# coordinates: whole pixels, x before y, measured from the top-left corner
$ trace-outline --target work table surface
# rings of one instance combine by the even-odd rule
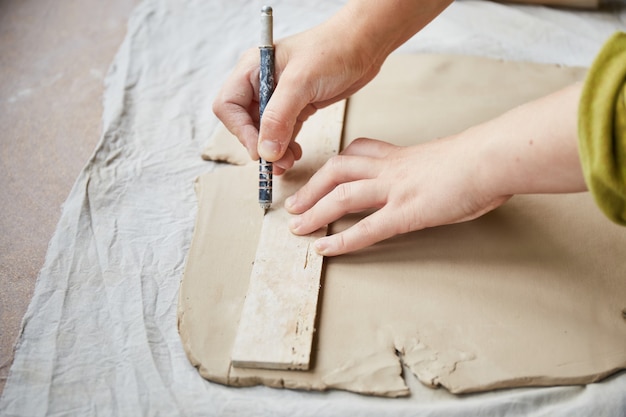
[[[4,387],[13,358],[13,347],[21,327],[21,321],[28,307],[39,271],[43,264],[48,244],[59,219],[62,206],[75,180],[97,142],[101,131],[102,95],[106,73],[115,53],[124,37],[129,14],[138,1],[115,0],[104,2],[93,0],[7,0],[0,3],[0,139],[1,147],[0,212],[0,394]]]

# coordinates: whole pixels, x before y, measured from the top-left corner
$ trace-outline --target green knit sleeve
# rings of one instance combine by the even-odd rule
[[[620,32],[613,35],[603,47],[590,69],[585,81],[579,106],[578,128],[579,136],[579,152],[585,180],[599,207],[610,219],[619,224],[626,225],[626,33]]]

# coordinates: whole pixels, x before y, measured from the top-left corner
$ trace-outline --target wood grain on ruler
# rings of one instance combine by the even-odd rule
[[[306,236],[296,236],[289,231],[287,224],[290,216],[284,208],[284,199],[298,190],[327,159],[338,153],[342,132],[345,100],[318,112],[306,122],[298,136],[298,141],[303,149],[303,157],[287,174],[274,178],[274,203],[264,218],[249,286],[231,356],[232,366],[252,368],[305,370],[309,368],[323,261],[323,257],[313,250],[312,243],[326,234],[326,227]]]

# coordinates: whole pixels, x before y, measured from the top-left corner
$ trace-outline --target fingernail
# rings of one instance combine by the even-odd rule
[[[260,156],[265,159],[270,159],[274,160],[280,155],[281,147],[279,143],[275,141],[268,140],[264,140],[260,142],[258,151]]]
[[[300,227],[302,223],[302,221],[300,217],[298,215],[297,217],[293,217],[289,222],[288,225],[291,231],[295,233],[299,231],[298,230]]]
[[[328,238],[322,238],[317,240],[314,244],[314,248],[317,253],[321,255],[325,255],[328,253],[331,248],[331,243]]]
[[[295,195],[292,195],[285,200],[285,207],[288,211],[292,211],[295,207],[297,203],[297,200]]]

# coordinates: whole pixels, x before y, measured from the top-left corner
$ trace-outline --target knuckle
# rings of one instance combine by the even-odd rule
[[[268,106],[263,113],[263,124],[265,125],[269,124],[276,128],[285,127],[286,123],[278,112],[277,112],[272,108]]]
[[[294,85],[298,85],[301,93],[308,103],[313,103],[320,100],[321,96],[320,92],[324,90],[321,85],[322,78],[314,72],[305,70],[301,70],[288,73],[293,77]]]
[[[212,105],[212,110],[215,115],[221,120],[223,119],[224,114],[224,103],[220,94],[214,101]]]
[[[400,212],[399,218],[402,220],[397,223],[398,234],[406,233],[414,231],[424,229],[423,221],[423,217],[417,208],[413,207],[404,207]]]
[[[350,146],[362,146],[363,144],[371,141],[372,140],[364,137],[358,137],[351,142]]]
[[[326,165],[326,169],[331,171],[332,172],[337,172],[341,171],[345,164],[345,158],[347,157],[340,155],[336,155],[329,159]]]
[[[272,135],[270,139],[275,139],[288,138],[284,140],[287,141],[291,138],[292,126],[289,121],[284,119],[282,114],[279,113],[273,109],[268,107],[265,110],[263,114],[263,119],[262,128],[266,134]]]
[[[357,231],[358,235],[362,237],[365,241],[371,241],[374,239],[375,235],[373,226],[367,217],[356,224]]]
[[[336,248],[338,252],[345,252],[348,246],[347,247],[347,242],[344,233],[340,233],[335,235],[336,243]]]
[[[334,191],[335,197],[336,202],[340,204],[346,204],[350,203],[352,199],[353,191],[350,183],[344,183],[337,186]]]
[[[243,60],[251,61],[252,60],[256,63],[257,58],[259,53],[257,48],[247,48],[241,55],[240,59]]]

